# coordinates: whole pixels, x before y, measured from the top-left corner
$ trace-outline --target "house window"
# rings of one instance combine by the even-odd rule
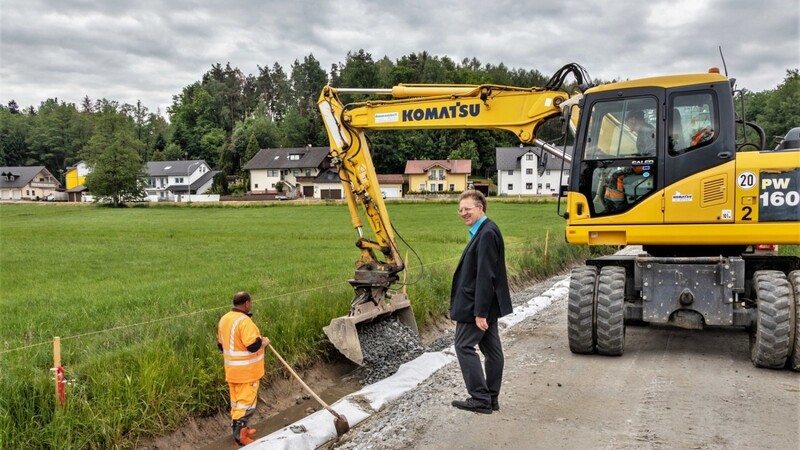
[[[175,180],[176,183],[183,183],[184,181],[183,177],[176,177]]]
[[[540,183],[537,184],[537,189],[540,191],[542,188],[542,184]]]
[[[429,179],[432,180],[444,180],[445,178],[444,169],[433,169],[429,171]]]
[[[526,155],[526,160],[531,161],[533,160],[533,154],[529,153],[527,154]]]
[[[300,154],[290,154],[288,158],[290,160],[300,160],[301,156]]]
[[[420,183],[422,184],[419,184],[419,191],[425,191],[426,189],[426,185],[424,183]]]
[[[513,190],[513,184],[508,184],[507,187],[508,185],[507,189],[510,191]]]
[[[508,170],[507,173],[509,175],[513,175],[513,170]]]
[[[532,183],[526,183],[526,190],[532,190],[532,185],[533,187]]]
[[[526,175],[532,175],[533,173],[533,169],[531,168],[526,168]]]
[[[546,189],[551,190],[552,190],[551,187],[550,183],[547,183],[546,185]]]
[[[279,175],[279,171],[277,170],[269,170],[268,172],[268,176],[271,177],[278,177]]]
[[[260,186],[257,184],[258,183],[254,184],[254,188],[256,188],[256,189]]]
[[[312,170],[310,169],[305,169],[305,176],[311,176],[312,174]]]
[[[449,184],[449,190],[451,191],[455,191],[455,185],[453,184]]]
[[[546,170],[546,175],[548,175],[548,177],[551,173],[551,171],[550,170]]]
[[[300,170],[298,169],[293,169],[292,174],[292,175],[296,177],[297,176],[300,174]]]

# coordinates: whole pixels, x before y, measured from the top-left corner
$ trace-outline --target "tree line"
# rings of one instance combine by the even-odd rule
[[[409,54],[393,61],[387,57],[377,60],[363,50],[348,52],[343,63],[334,64],[326,72],[312,54],[293,62],[288,73],[278,64],[257,66],[258,73],[245,75],[241,70],[228,64],[215,64],[199,79],[174,96],[165,117],[140,104],[122,104],[113,100],[84,98],[80,105],[60,101],[56,98],[46,99],[39,106],[20,109],[13,99],[0,108],[0,166],[43,165],[58,176],[71,165],[83,159],[93,166],[118,164],[143,167],[145,161],[202,159],[226,175],[242,175],[242,166],[262,148],[279,147],[328,146],[328,139],[315,103],[324,85],[358,88],[390,87],[400,83],[473,84],[489,83],[516,86],[544,86],[549,78],[536,70],[510,68],[502,64],[484,64],[474,58],[457,62],[448,57],[433,56],[425,52]],[[481,130],[407,130],[376,132],[370,136],[374,163],[379,173],[402,173],[408,159],[472,159],[474,175],[490,176],[495,170],[495,147],[519,145],[514,137],[504,132]],[[770,146],[772,136],[781,136],[800,123],[800,77],[795,69],[788,70],[784,81],[773,90],[739,93],[746,99],[748,120],[755,121],[765,129]],[[561,128],[554,124],[539,131],[544,139],[557,139]],[[365,98],[353,96],[353,101]]]

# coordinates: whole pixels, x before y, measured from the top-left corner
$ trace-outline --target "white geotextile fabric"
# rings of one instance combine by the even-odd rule
[[[394,375],[364,388],[341,399],[330,406],[338,413],[345,416],[350,426],[353,427],[387,404],[415,387],[445,365],[455,360],[453,347],[443,351],[426,353],[413,360],[402,365]],[[246,447],[253,450],[282,449],[291,450],[314,449],[337,437],[332,414],[324,408],[292,424],[259,439]],[[515,312],[499,320],[502,330],[513,326],[551,304],[553,299],[568,296],[569,277],[558,282],[541,295],[531,299],[523,306],[515,308]],[[306,429],[299,433],[292,432],[290,427],[302,426]]]

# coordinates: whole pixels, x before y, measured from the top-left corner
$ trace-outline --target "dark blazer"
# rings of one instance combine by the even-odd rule
[[[497,225],[487,218],[482,224],[465,249],[453,277],[450,304],[450,319],[459,322],[474,322],[475,317],[486,317],[490,323],[512,312],[512,308],[506,270],[503,238]]]

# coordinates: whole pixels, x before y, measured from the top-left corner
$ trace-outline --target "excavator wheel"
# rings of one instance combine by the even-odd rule
[[[568,336],[570,349],[573,353],[582,354],[589,354],[595,351],[594,324],[595,289],[597,280],[597,268],[593,266],[580,266],[572,269],[568,295]]]
[[[757,302],[757,317],[755,330],[751,333],[750,340],[751,360],[755,366],[776,369],[781,369],[785,365],[792,346],[790,339],[790,326],[792,322],[790,318],[790,302],[794,302],[794,296],[789,281],[783,272],[771,270],[755,271],[753,278],[753,288]]]
[[[626,273],[624,267],[606,266],[601,269],[597,289],[596,326],[597,352],[602,355],[613,356],[619,356],[623,354],[625,329],[624,322],[624,306]]]
[[[788,367],[795,371],[800,371],[800,270],[797,270],[790,273],[788,277],[794,296],[793,309],[794,327],[792,328],[794,332],[793,339],[793,347],[787,362]]]

